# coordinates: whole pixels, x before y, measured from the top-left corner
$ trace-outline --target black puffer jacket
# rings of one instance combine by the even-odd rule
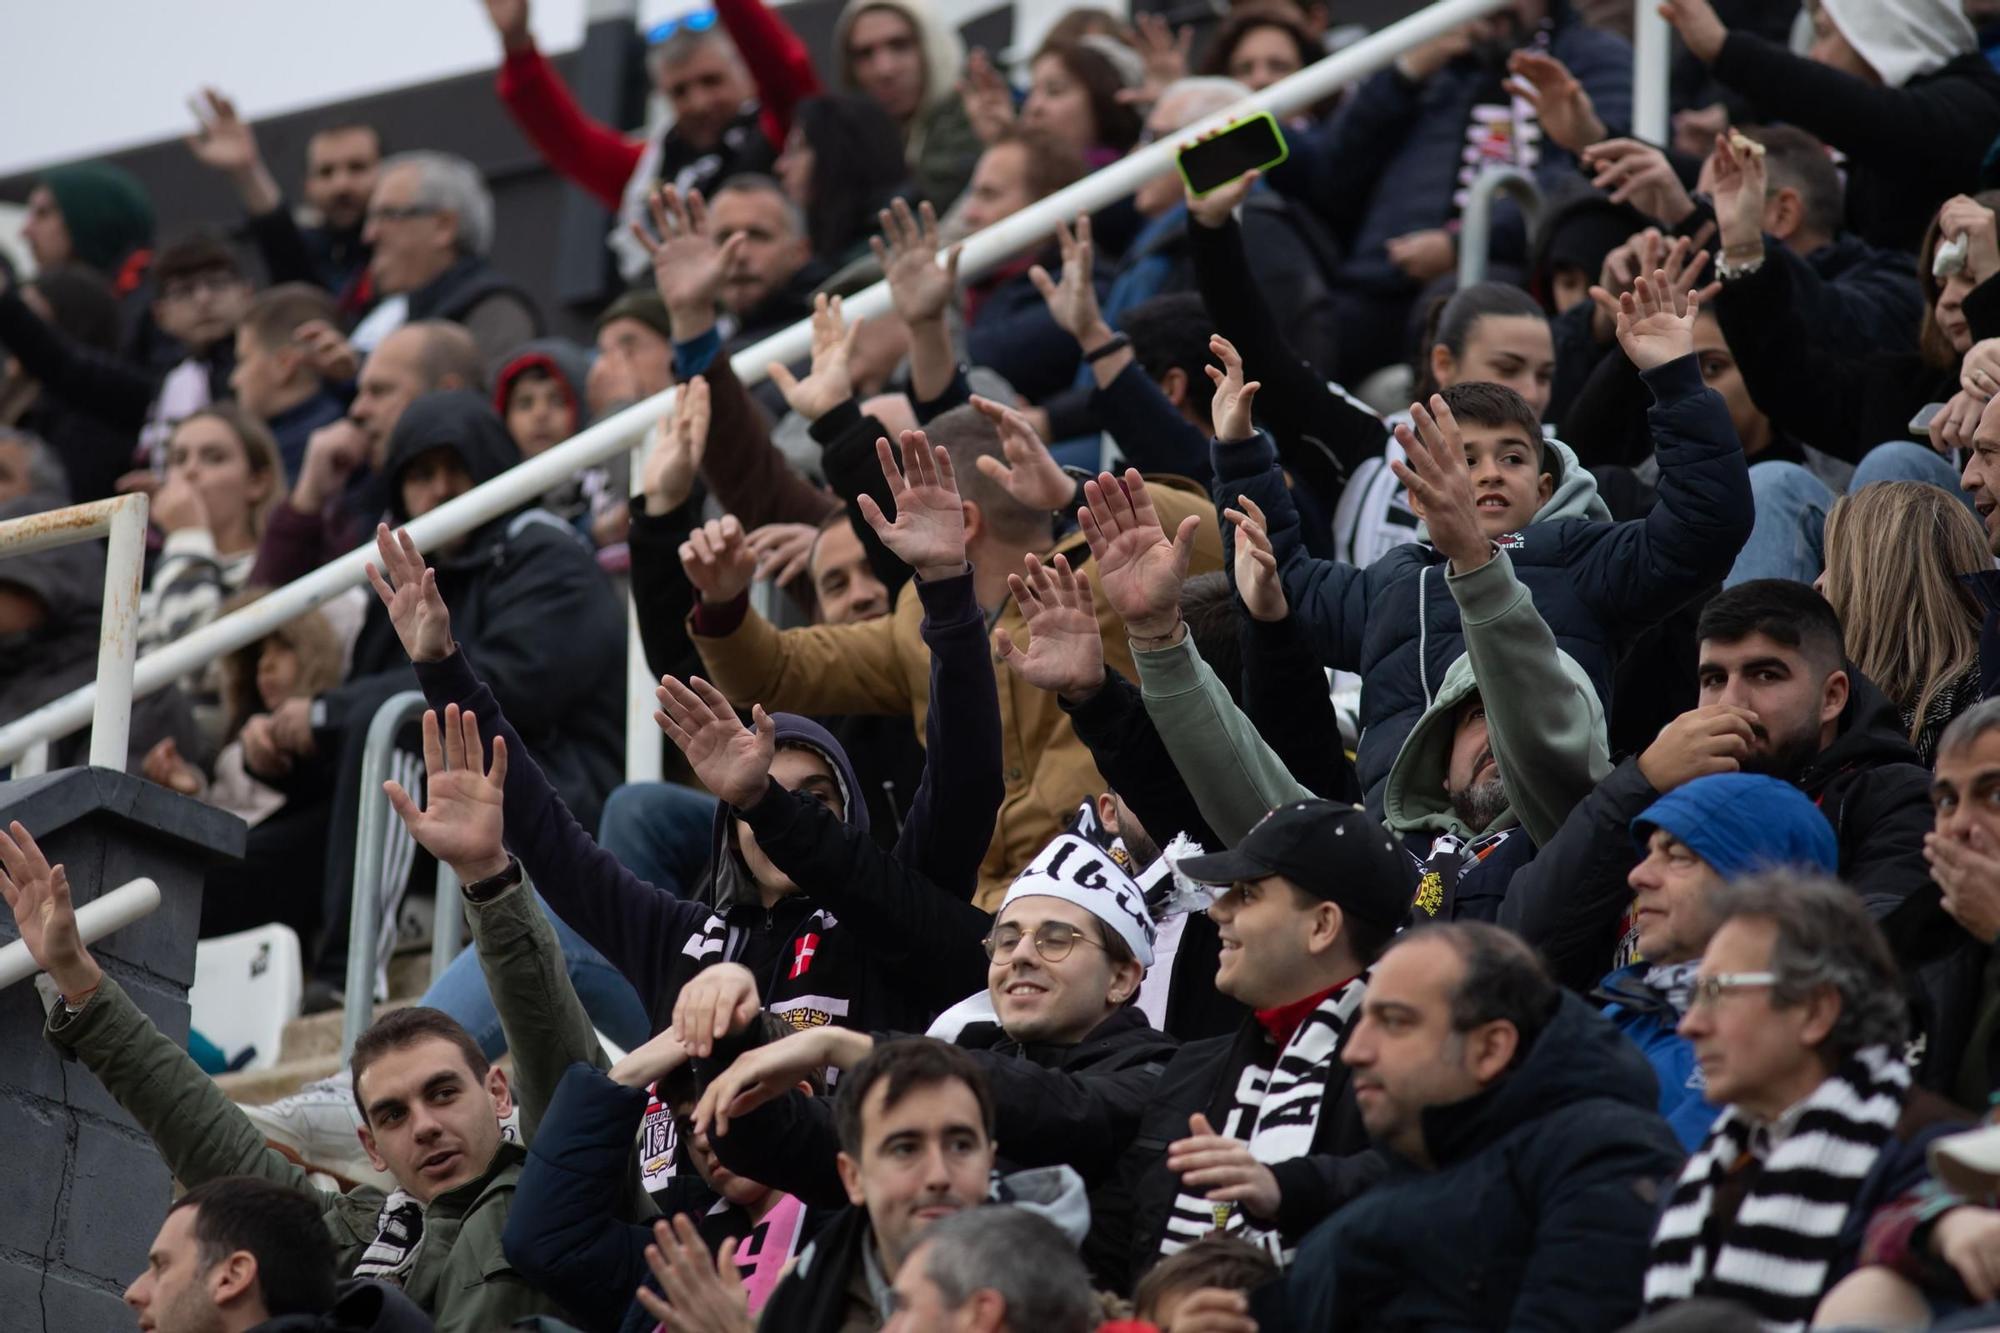
[[[1617,1328],[1636,1316],[1657,1202],[1670,1189],[1683,1159],[1680,1146],[1656,1111],[1656,1083],[1644,1056],[1582,999],[1565,993],[1558,1012],[1516,1069],[1473,1098],[1423,1111],[1423,1132],[1434,1170],[1394,1159],[1386,1179],[1312,1230],[1284,1280],[1258,1292],[1252,1310],[1265,1333],[1341,1330],[1597,1330]]]

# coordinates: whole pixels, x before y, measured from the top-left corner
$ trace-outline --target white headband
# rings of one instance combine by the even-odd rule
[[[1097,918],[1110,931],[1118,935],[1143,968],[1153,964],[1154,924],[1146,909],[1143,894],[1131,877],[1114,863],[1107,852],[1085,839],[1066,832],[1052,840],[1028,867],[1015,878],[1000,906],[1000,914],[1016,899],[1032,896],[1046,896],[1069,902]]]

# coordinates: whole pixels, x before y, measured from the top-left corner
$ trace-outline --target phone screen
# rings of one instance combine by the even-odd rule
[[[1181,172],[1196,195],[1206,194],[1253,170],[1269,167],[1283,161],[1287,155],[1287,147],[1272,117],[1266,114],[1255,116],[1215,136],[1184,148],[1178,156]]]
[[[1934,402],[1922,407],[1909,424],[1909,430],[1914,434],[1929,434],[1936,418],[1947,405],[1941,402]]]

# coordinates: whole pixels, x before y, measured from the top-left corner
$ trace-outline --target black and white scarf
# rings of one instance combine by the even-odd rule
[[[378,1217],[377,1234],[364,1251],[351,1276],[379,1280],[398,1287],[405,1286],[414,1265],[423,1235],[424,1206],[408,1191],[399,1188],[386,1197]]]
[[[1342,1037],[1362,1004],[1366,973],[1329,994],[1299,1025],[1267,1071],[1250,1058],[1257,1044],[1238,1042],[1232,1063],[1224,1069],[1221,1084],[1231,1101],[1216,1128],[1218,1134],[1247,1140],[1254,1158],[1267,1166],[1310,1154],[1328,1082]],[[1166,1257],[1215,1232],[1237,1235],[1267,1249],[1281,1263],[1288,1263],[1293,1255],[1276,1230],[1258,1226],[1234,1203],[1213,1203],[1201,1195],[1183,1192],[1176,1197],[1160,1245],[1160,1256]]]
[[[1644,1286],[1644,1303],[1649,1312],[1695,1295],[1737,1302],[1751,1309],[1769,1330],[1805,1329],[1820,1298],[1854,1197],[1895,1130],[1910,1083],[1908,1067],[1886,1046],[1861,1049],[1804,1101],[1791,1131],[1771,1152],[1724,1232],[1709,1234],[1716,1187],[1749,1154],[1757,1126],[1734,1105],[1724,1109],[1701,1147],[1689,1158],[1654,1234]]]

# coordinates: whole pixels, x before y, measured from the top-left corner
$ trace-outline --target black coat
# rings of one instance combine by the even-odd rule
[[[1938,898],[1921,851],[1933,823],[1928,794],[1930,776],[1908,744],[1896,709],[1866,677],[1849,667],[1850,696],[1834,740],[1794,782],[1816,804],[1835,831],[1841,879],[1856,890],[1903,957],[1918,934],[1934,925]],[[1538,947],[1564,985],[1585,993],[1615,966],[1621,920],[1632,899],[1626,876],[1641,857],[1629,825],[1659,796],[1632,758],[1619,765],[1577,806],[1555,837],[1512,880],[1497,920]]]
[[[399,1290],[384,1283],[366,1279],[352,1279],[341,1283],[334,1306],[323,1315],[294,1314],[274,1317],[249,1329],[246,1333],[432,1333],[434,1326],[432,1318]]]
[[[1323,1333],[1328,1330],[1607,1330],[1636,1316],[1658,1200],[1670,1189],[1683,1160],[1680,1146],[1656,1110],[1656,1081],[1644,1057],[1582,999],[1565,993],[1559,1010],[1514,1070],[1473,1098],[1423,1111],[1423,1133],[1434,1170],[1394,1159],[1384,1180],[1311,1231],[1284,1280],[1258,1292],[1252,1309],[1265,1333]]]
[[[1118,1168],[1131,1198],[1128,1287],[1156,1262],[1181,1185],[1180,1176],[1167,1167],[1167,1147],[1190,1134],[1190,1116],[1204,1113],[1212,1125],[1222,1125],[1234,1100],[1233,1089],[1222,1086],[1230,1071],[1253,1063],[1269,1069],[1279,1053],[1267,1030],[1250,1017],[1232,1034],[1184,1044],[1164,1071]],[[1282,1196],[1277,1226],[1287,1242],[1295,1242],[1317,1223],[1380,1180],[1386,1168],[1382,1157],[1371,1149],[1351,1091],[1347,1068],[1336,1056],[1327,1078],[1310,1154],[1273,1165]]]

